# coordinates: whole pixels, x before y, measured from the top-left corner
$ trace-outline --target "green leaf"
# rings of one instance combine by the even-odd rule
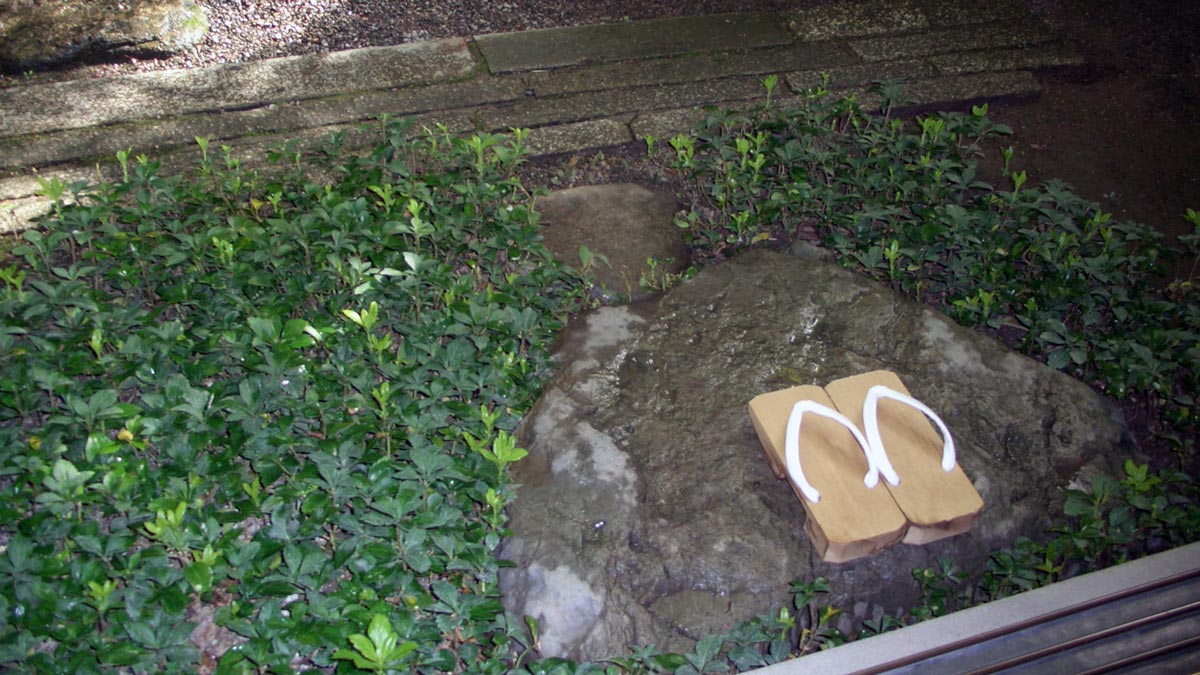
[[[1091,498],[1087,494],[1077,490],[1068,490],[1064,506],[1064,512],[1069,516],[1076,517],[1081,516],[1093,510]]]
[[[712,661],[720,651],[724,644],[724,640],[723,636],[717,635],[704,638],[697,642],[696,649],[697,655],[706,663]]]
[[[136,663],[145,651],[127,642],[119,642],[115,644],[102,644],[98,654],[100,662],[106,665],[117,666],[130,666]]]
[[[184,568],[184,576],[194,592],[201,593],[205,593],[212,589],[213,575],[213,570],[211,565],[203,563],[194,563]]]
[[[71,496],[84,486],[95,473],[94,471],[79,471],[71,461],[64,459],[57,459],[54,464],[51,475],[43,479],[43,484],[52,491],[64,496]]]
[[[158,647],[158,641],[151,627],[143,621],[128,621],[123,627],[133,641],[144,648],[154,649]]]
[[[307,321],[300,319],[290,319],[284,324],[281,335],[281,338],[286,345],[294,349],[301,349],[309,347],[315,344],[314,336],[319,339],[320,335]]]
[[[388,618],[382,614],[374,614],[368,628],[368,635],[374,646],[375,652],[379,656],[381,661],[389,660],[396,645],[397,637]]]
[[[334,651],[333,655],[333,659],[338,660],[348,660],[352,662],[356,668],[363,670],[377,670],[378,662],[365,658],[357,652],[346,649],[339,649]],[[370,647],[369,641],[363,636],[357,634],[350,636],[352,643],[356,637],[362,639]]]
[[[1063,348],[1052,350],[1047,358],[1047,365],[1054,370],[1061,370],[1066,366],[1069,361],[1070,357],[1068,350]]]
[[[451,672],[455,670],[458,664],[458,659],[456,654],[450,649],[438,649],[434,654],[424,661],[423,664],[432,667],[441,672]],[[405,644],[413,644],[415,648],[415,643],[409,642]]]
[[[414,641],[407,641],[396,646],[391,650],[390,657],[390,661],[399,661],[415,651],[419,645]]]
[[[30,540],[23,536],[18,534],[13,536],[7,545],[6,556],[14,571],[19,572],[26,571],[29,567],[30,557],[33,551],[33,546]]]
[[[424,257],[417,253],[410,251],[405,251],[403,254],[403,258],[407,266],[415,273],[419,272],[425,260]]]
[[[516,447],[515,440],[508,432],[502,430],[498,434],[492,446],[492,452],[499,463],[506,464],[516,462],[523,458],[528,454],[526,450],[521,448]]]
[[[647,661],[653,664],[661,670],[676,670],[685,666],[689,661],[680,653],[657,653],[659,654],[648,658]]]
[[[247,322],[255,338],[253,344],[264,344],[268,345],[273,344],[278,340],[280,333],[280,323],[278,317],[247,317]]]
[[[348,638],[353,647],[365,658],[374,663],[382,663],[381,655],[375,642],[366,636],[361,634],[351,634]]]
[[[1066,344],[1066,340],[1061,333],[1053,331],[1043,331],[1038,338],[1040,342],[1053,345],[1062,345]]]

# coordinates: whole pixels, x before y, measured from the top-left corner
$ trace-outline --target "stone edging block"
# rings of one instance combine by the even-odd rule
[[[527,85],[531,95],[542,96],[643,86],[706,81],[749,75],[758,75],[782,71],[831,68],[861,62],[847,46],[835,41],[816,43],[783,45],[744,51],[694,54],[671,58],[629,61],[588,66],[503,75],[493,79],[518,78]]]
[[[1032,18],[1028,3],[1021,0],[916,0],[917,4],[928,20],[930,26],[941,27],[1012,20],[1027,20]]]
[[[787,23],[798,38],[804,41],[815,41],[920,30],[928,27],[928,21],[920,9],[910,0],[868,0],[864,2],[845,2],[794,10],[787,15]]]
[[[575,123],[550,126],[530,130],[526,143],[528,150],[535,155],[551,155],[609,146],[623,145],[634,140],[629,129],[628,120],[617,118],[606,118]]]
[[[224,65],[198,69],[149,72],[98,80],[79,80],[48,84],[0,89],[0,136],[10,136],[175,115],[263,106],[269,103],[317,98],[358,91],[384,89],[448,81],[469,77],[476,73],[476,63],[463,39],[457,38],[385,47],[376,47]]]
[[[773,14],[723,14],[661,19],[618,24],[608,24],[482,35],[474,38],[492,74],[546,69],[623,60],[643,59],[706,51],[721,51],[756,48],[790,43],[793,38]]]
[[[582,93],[576,95],[548,98],[532,98],[482,110],[482,126],[486,129],[504,129],[510,127],[536,127],[562,123],[569,123],[626,113],[633,113],[674,108],[683,105],[701,106],[755,98],[763,95],[762,84],[755,78],[748,77],[719,80]]]
[[[928,62],[941,74],[958,74],[994,71],[1080,67],[1085,65],[1085,60],[1077,53],[1058,47],[1032,47],[1034,48],[993,50],[942,55],[931,57]]]
[[[227,112],[220,115],[198,113],[157,120],[134,122],[109,126],[78,128],[0,140],[0,169],[39,166],[111,155],[125,148],[145,151],[189,144],[198,136],[220,141],[249,136],[289,132],[299,134],[308,129],[370,121],[386,114],[393,118],[406,117],[438,111],[454,110],[521,99],[520,82],[494,80],[481,82],[456,82],[434,87],[416,87],[390,91],[377,91]]]
[[[1054,39],[1053,33],[1039,24],[1000,24],[950,28],[908,35],[856,39],[849,42],[851,48],[866,62],[878,62],[981,49],[1024,47],[1048,43]]]

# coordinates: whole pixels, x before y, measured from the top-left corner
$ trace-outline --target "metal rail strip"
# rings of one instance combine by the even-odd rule
[[[949,615],[752,672],[756,675],[798,675],[805,673],[858,675],[924,673],[1071,675],[1082,673],[1200,673],[1200,542]]]

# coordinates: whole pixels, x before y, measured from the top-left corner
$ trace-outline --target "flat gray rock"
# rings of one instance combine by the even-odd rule
[[[193,0],[127,0],[121,3],[85,2],[47,2],[35,0],[11,0],[0,5],[0,68],[17,69],[56,64],[84,55],[120,54],[151,55],[174,53],[184,50],[200,41],[209,29],[204,10]]]
[[[634,644],[686,650],[694,640],[789,603],[789,581],[825,576],[833,588],[824,601],[844,609],[841,629],[855,632],[862,621],[911,607],[919,598],[911,570],[934,565],[940,555],[967,571],[980,572],[989,554],[1021,536],[1039,536],[1061,510],[1065,486],[1134,452],[1119,414],[1089,388],[862,277],[811,257],[756,251],[709,269],[652,302],[600,309],[579,319],[566,333],[558,353],[561,369],[520,431],[530,456],[514,468],[519,492],[511,511],[513,534],[501,554],[517,564],[500,577],[509,612],[539,618],[542,655],[592,659],[621,655]],[[980,518],[969,533],[921,547],[902,545],[846,564],[823,563],[802,531],[806,513],[786,482],[773,478],[746,411],[753,396],[798,384],[822,384],[873,369],[895,370],[914,394],[946,418],[959,447],[959,461],[986,503]]]

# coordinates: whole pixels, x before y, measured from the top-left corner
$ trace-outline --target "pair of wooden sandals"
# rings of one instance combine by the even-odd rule
[[[826,387],[800,386],[756,396],[749,404],[749,412],[772,469],[779,479],[786,476],[808,514],[804,528],[821,556],[826,562],[844,562],[877,552],[899,542],[922,545],[968,531],[983,507],[983,501],[956,461],[954,441],[942,420],[924,404],[911,397],[898,376],[890,371],[876,371],[831,382]]]

